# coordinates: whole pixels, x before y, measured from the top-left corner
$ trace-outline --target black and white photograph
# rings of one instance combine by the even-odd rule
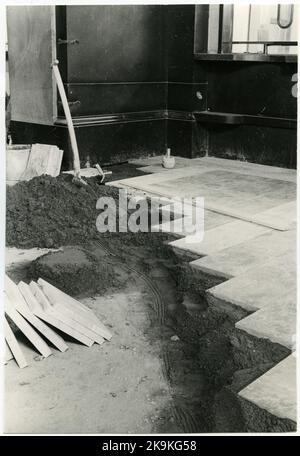
[[[95,435],[111,436],[104,450],[132,453],[138,449],[114,446],[114,436],[157,436],[162,453],[167,448],[161,436],[172,435],[178,450],[196,450],[196,439],[182,446],[186,436],[297,435],[297,81],[299,7],[296,3],[138,2],[7,2],[3,7],[3,88],[2,95],[3,115],[3,245],[1,368],[3,375],[3,434],[7,436]]]

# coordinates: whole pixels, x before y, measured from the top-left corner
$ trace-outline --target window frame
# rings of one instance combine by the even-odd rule
[[[221,60],[281,62],[297,62],[297,54],[268,54],[269,47],[274,46],[295,46],[299,44],[295,41],[233,41],[233,22],[234,4],[216,5],[210,5],[196,5],[195,10],[195,30],[194,55],[196,60]],[[232,48],[234,44],[263,44],[263,52],[248,52],[238,53],[232,52]],[[204,41],[204,34],[199,34],[199,27],[203,28],[207,31],[206,44]],[[198,42],[202,39],[202,43]],[[205,28],[205,21],[207,23]]]

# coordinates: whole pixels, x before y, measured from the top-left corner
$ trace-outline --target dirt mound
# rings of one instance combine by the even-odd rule
[[[67,246],[61,251],[49,253],[32,262],[30,269],[30,276],[34,281],[41,277],[68,294],[75,296],[85,294],[85,292],[103,294],[110,287],[118,288],[125,284],[118,272],[107,260],[104,256],[96,257],[92,252],[76,246]]]
[[[44,175],[33,179],[27,182],[21,182],[7,189],[6,236],[7,245],[26,248],[37,247],[58,247],[62,245],[81,244],[97,237],[96,221],[98,213],[96,209],[96,201],[101,196],[107,196],[118,197],[118,190],[109,187],[99,185],[97,179],[88,179],[88,186],[78,187],[72,182],[72,177],[68,175],[62,175],[56,178]]]

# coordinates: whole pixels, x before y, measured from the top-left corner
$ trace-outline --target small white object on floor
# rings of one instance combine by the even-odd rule
[[[173,169],[175,166],[175,157],[171,156],[171,149],[169,148],[168,147],[166,155],[163,158],[162,163],[163,167],[169,169]]]

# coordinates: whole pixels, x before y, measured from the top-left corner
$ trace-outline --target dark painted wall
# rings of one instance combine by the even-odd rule
[[[201,156],[206,154],[290,167],[296,166],[296,131],[291,129],[251,126],[236,126],[201,123],[193,119],[193,112],[205,110],[291,118],[296,117],[296,100],[292,95],[292,76],[296,71],[296,65],[289,63],[211,62],[194,61],[195,5],[131,5],[127,6],[79,6],[57,7],[57,38],[79,40],[77,45],[58,45],[58,55],[69,100],[76,103],[72,106],[72,115],[79,120],[76,130],[83,162],[88,154],[92,160],[102,163],[119,162],[133,156],[163,153],[168,145],[174,154],[189,157]],[[42,140],[36,125],[26,126],[27,137],[22,136],[21,124],[14,128],[16,141],[28,142],[28,134],[32,140]],[[63,144],[68,144],[67,127],[55,127],[54,137],[60,139]],[[80,125],[80,119],[87,116],[91,119],[88,125]],[[109,114],[115,118],[107,121]],[[66,152],[67,163],[70,158]]]
[[[167,72],[164,41],[165,19],[164,9],[161,5],[95,6],[73,6],[56,6],[57,39],[76,41],[76,44],[57,44],[57,51],[61,71],[75,125],[77,139],[81,158],[84,163],[88,154],[92,163],[97,162],[104,164],[123,161],[135,156],[164,153],[166,146]],[[68,167],[71,162],[71,152],[69,148],[67,130],[65,126],[55,127],[53,135],[61,140],[61,144],[65,144],[64,166]],[[40,139],[39,131],[35,124],[26,128],[27,137]],[[20,125],[13,129],[19,139],[22,129]],[[65,117],[60,103],[58,107],[59,116]]]
[[[76,39],[79,43],[68,47],[68,52],[64,56],[66,63],[65,81],[69,100],[76,102],[72,110],[73,116],[95,116],[120,113],[137,113],[135,121],[132,115],[129,122],[125,115],[123,121],[109,125],[95,122],[93,126],[77,128],[76,133],[85,155],[89,155],[92,161],[111,162],[121,162],[134,155],[163,153],[166,145],[166,123],[162,114],[158,120],[156,113],[167,109],[167,77],[164,47],[164,10],[162,6],[141,5],[137,6],[66,6],[65,19],[66,38],[71,40]],[[137,114],[146,111],[153,112],[153,119],[144,120]]]
[[[297,118],[297,100],[292,95],[292,75],[297,72],[297,65],[290,63],[275,63],[195,61],[193,57],[194,47],[195,19],[200,23],[195,15],[195,7],[191,5],[167,6],[167,27],[166,50],[168,66],[168,111],[181,111],[181,119],[168,119],[168,144],[175,154],[193,157],[202,155],[206,152],[211,155],[287,167],[296,167],[296,130],[291,129],[256,126],[232,126],[195,122],[186,115],[183,121],[183,112],[189,113],[195,111],[207,110],[223,112],[291,118]],[[198,39],[206,38],[197,29]],[[203,5],[202,10],[207,19],[207,8]]]
[[[81,101],[73,115],[92,115],[123,112],[148,111],[166,108],[166,85],[167,77],[165,63],[163,25],[164,27],[164,12],[162,6],[141,5],[137,6],[71,6],[66,8],[66,26],[68,39],[77,39],[80,43],[68,47],[67,60],[67,72],[66,81],[71,99]],[[86,23],[86,27],[81,26]]]
[[[55,7],[56,17],[56,40],[76,41],[76,44],[57,44],[57,55],[71,110],[74,120],[80,155],[83,163],[89,154],[91,162],[105,164],[124,161],[131,157],[164,153],[166,146],[167,73],[165,47],[165,13],[162,5],[96,6],[59,6]],[[13,122],[12,127],[13,140],[17,142],[42,141],[50,138],[65,150],[63,166],[68,167],[72,159],[68,139],[68,132],[66,126],[57,126],[46,128],[33,123]],[[58,103],[58,113],[61,118],[65,117],[60,103]],[[22,34],[13,36],[14,40],[22,40]],[[43,40],[43,36],[34,36],[35,41]],[[82,118],[89,117],[88,123]],[[51,48],[49,40],[47,45]]]
[[[136,6],[101,6],[67,6],[66,17],[67,36],[71,39],[79,39],[79,45],[71,46],[68,55],[68,83],[102,82],[120,83],[127,82],[146,82],[166,81],[166,77],[164,60],[163,17],[163,6],[140,5]]]
[[[208,84],[207,106],[209,110],[214,111],[288,118],[296,118],[297,112],[297,100],[292,94],[292,75],[297,72],[297,65],[292,63],[216,62],[199,62],[201,69],[205,68]],[[296,130],[290,129],[253,126],[215,126],[207,126],[209,154],[221,157],[244,159],[253,162],[290,167],[295,167],[296,161]]]
[[[167,132],[167,142],[173,154],[189,157],[201,156],[205,154],[207,145],[205,135],[203,137],[203,128],[195,122],[190,114],[196,110],[205,110],[206,106],[207,86],[205,73],[194,83],[194,58],[193,60],[194,38],[195,5],[172,5],[165,7],[166,11],[166,56],[168,76],[168,107],[169,117],[167,123],[168,127]]]
[[[205,68],[209,85],[208,98],[208,107],[212,110],[225,112],[229,112],[253,114],[253,115],[262,114],[266,116],[291,117],[295,118],[297,111],[297,104],[291,90],[293,85],[292,76],[297,70],[297,65],[289,63],[256,62],[210,62],[206,64],[198,62]]]
[[[108,123],[102,125],[92,124],[86,127],[75,127],[77,142],[82,166],[84,166],[87,156],[89,156],[92,164],[99,163],[102,165],[107,165],[113,163],[121,163],[130,158],[137,157],[144,157],[150,154],[163,154],[166,148],[165,138],[166,126],[166,119],[150,120],[145,121]],[[73,163],[67,128],[60,126],[48,127],[50,126],[18,122],[12,122],[11,129],[14,143],[19,144],[25,143],[27,144],[38,143],[55,144],[64,151],[63,162],[63,169],[72,169]]]

